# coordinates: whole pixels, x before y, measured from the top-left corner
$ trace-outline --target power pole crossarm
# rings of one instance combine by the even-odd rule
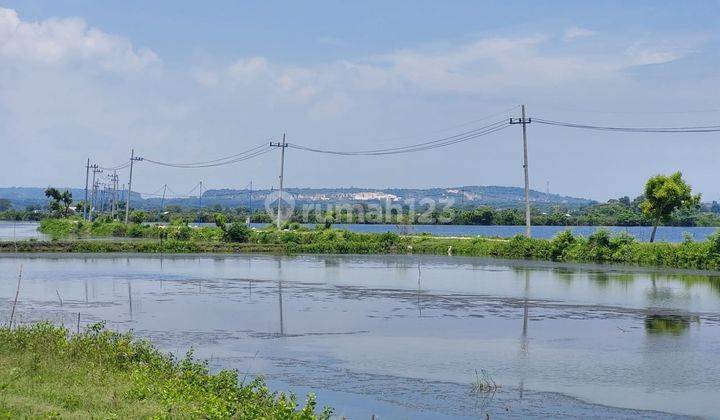
[[[274,143],[270,142],[271,147],[281,147],[281,160],[279,182],[279,191],[277,207],[277,216],[276,225],[279,230],[281,227],[281,209],[283,189],[284,167],[284,163],[285,149],[288,147],[285,134],[283,134],[282,143],[278,142]]]
[[[525,233],[526,237],[531,237],[531,217],[529,191],[529,177],[528,158],[527,135],[527,124],[531,123],[532,119],[526,117],[526,112],[525,105],[521,105],[521,119],[510,119],[510,124],[518,124],[522,125],[523,142],[524,172],[525,205],[525,212],[526,226]]]

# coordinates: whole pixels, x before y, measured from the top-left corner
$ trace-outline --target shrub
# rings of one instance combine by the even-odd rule
[[[142,223],[146,220],[148,216],[146,212],[140,210],[136,210],[131,213],[129,218],[133,223],[137,223],[138,224]]]
[[[577,243],[577,239],[570,230],[565,230],[554,237],[551,242],[551,256],[552,260],[557,261],[562,261],[565,251]]]
[[[247,242],[251,234],[250,228],[244,224],[236,222],[229,225],[224,233],[224,237],[227,241],[234,242]]]
[[[588,246],[594,247],[609,248],[611,239],[610,232],[604,229],[599,229],[588,237]]]
[[[143,237],[143,229],[141,225],[135,224],[129,225],[126,231],[126,235],[130,237],[137,238]]]
[[[713,234],[708,237],[708,243],[709,251],[711,254],[715,254],[720,255],[720,231]]]
[[[186,241],[190,239],[192,235],[192,228],[191,228],[187,225],[183,225],[174,230],[172,235],[170,236],[174,239],[182,241]]]

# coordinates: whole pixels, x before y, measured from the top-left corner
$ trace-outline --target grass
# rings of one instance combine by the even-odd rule
[[[146,341],[136,340],[132,335],[108,331],[100,323],[88,328],[84,333],[71,334],[65,329],[45,322],[13,329],[0,328],[0,418],[172,418],[303,419],[330,418],[330,409],[316,413],[314,395],[309,395],[304,405],[299,406],[294,396],[271,392],[259,378],[247,383],[238,383],[238,372],[225,370],[211,375],[206,363],[195,360],[190,353],[180,360],[158,351]]]
[[[113,229],[124,236],[135,236],[148,239],[144,241],[82,241],[18,242],[18,252],[136,252],[159,253],[222,253],[265,252],[291,254],[298,253],[355,254],[419,254],[454,255],[587,263],[612,263],[673,268],[707,270],[720,270],[720,235],[716,234],[703,242],[685,241],[681,243],[640,243],[627,234],[613,235],[606,231],[600,230],[586,238],[575,236],[567,230],[550,240],[529,238],[519,236],[509,239],[487,238],[447,238],[424,235],[399,236],[393,233],[359,233],[342,230],[297,228],[279,231],[274,229],[254,230],[242,236],[242,242],[232,242],[220,227],[191,228],[185,225],[171,225],[165,228],[135,225],[117,227],[117,223],[86,223],[70,220],[55,221],[44,221],[40,228],[45,232],[86,232],[91,236],[99,236],[94,233]],[[0,243],[0,252],[13,252],[16,246],[11,243]]]

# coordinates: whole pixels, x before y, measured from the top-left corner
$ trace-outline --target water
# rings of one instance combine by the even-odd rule
[[[686,415],[717,417],[720,380],[720,278],[711,276],[613,267],[561,265],[466,258],[394,256],[204,256],[40,255],[17,257],[6,255],[0,259],[0,319],[7,319],[19,264],[25,265],[18,312],[22,323],[45,318],[74,327],[80,311],[83,325],[105,319],[111,328],[132,329],[167,351],[182,353],[192,346],[200,357],[210,359],[212,368],[235,368],[250,376],[264,374],[274,389],[318,393],[319,403],[336,407],[338,415],[353,418],[415,418],[426,419],[494,417],[546,417],[659,418]],[[471,394],[476,369],[486,371],[502,387],[494,394]]]
[[[26,240],[33,238],[39,240],[48,239],[48,236],[36,231],[40,223],[33,222],[0,221],[0,241]]]

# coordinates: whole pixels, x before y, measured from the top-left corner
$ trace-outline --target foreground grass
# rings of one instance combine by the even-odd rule
[[[612,235],[601,230],[586,238],[572,235],[569,231],[563,232],[551,240],[526,238],[520,235],[510,239],[484,238],[446,238],[427,235],[400,236],[393,233],[360,233],[331,229],[310,230],[301,228],[280,231],[272,229],[248,231],[240,242],[230,242],[219,227],[191,228],[182,224],[163,228],[132,225],[124,228],[123,232],[133,232],[145,240],[131,241],[104,240],[82,241],[64,241],[0,243],[0,252],[31,252],[130,252],[153,253],[229,253],[260,252],[286,254],[302,253],[363,254],[419,254],[454,255],[587,263],[613,263],[673,268],[707,270],[720,270],[720,235],[714,235],[704,242],[685,241],[681,243],[642,243],[625,234]],[[70,220],[44,222],[43,226],[66,231],[93,230],[104,233],[118,223],[80,223]]]
[[[83,333],[70,335],[66,329],[45,323],[11,329],[0,328],[0,418],[177,418],[304,419],[329,418],[329,410],[316,414],[314,397],[310,395],[304,407],[299,407],[294,397],[270,392],[260,378],[246,384],[239,384],[236,371],[224,371],[210,375],[206,364],[194,360],[191,354],[180,360],[161,353],[145,341],[136,340],[129,334],[121,334],[105,330],[99,323]]]

